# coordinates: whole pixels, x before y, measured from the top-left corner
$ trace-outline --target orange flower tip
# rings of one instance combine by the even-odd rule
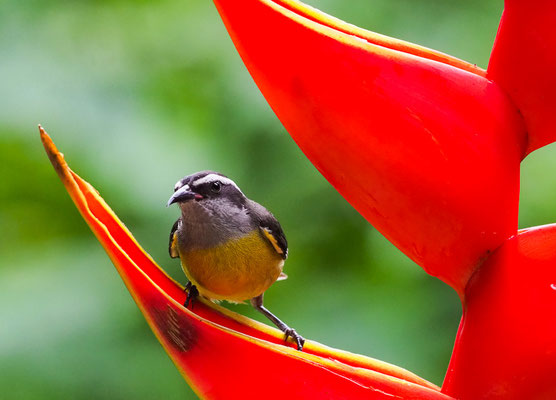
[[[42,143],[48,155],[52,154],[54,155],[59,153],[52,140],[48,134],[40,124],[39,123],[38,127]]]
[[[59,152],[51,138],[40,124],[38,126],[42,143],[48,156],[50,161],[61,180],[65,183],[69,177],[69,173],[68,172],[69,168],[66,163],[64,159],[63,153]]]

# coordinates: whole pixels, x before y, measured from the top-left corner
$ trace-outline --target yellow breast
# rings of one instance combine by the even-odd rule
[[[276,280],[281,273],[284,261],[268,241],[264,239],[257,230],[247,235],[212,248],[191,250],[180,254],[183,269],[188,278],[197,288],[202,296],[216,300],[227,300],[235,302],[240,302],[258,296],[268,289]]]

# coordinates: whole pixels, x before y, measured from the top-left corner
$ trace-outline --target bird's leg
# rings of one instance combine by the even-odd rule
[[[193,308],[193,303],[198,295],[199,295],[199,293],[195,285],[192,284],[189,280],[185,286],[184,290],[187,294],[186,299],[184,303],[184,307],[188,308],[190,302]]]
[[[251,299],[251,303],[253,307],[264,315],[276,325],[279,329],[285,333],[285,340],[287,341],[288,337],[290,337],[295,341],[297,345],[297,349],[301,351],[306,340],[301,336],[293,329],[287,325],[263,306],[263,294],[260,295]]]

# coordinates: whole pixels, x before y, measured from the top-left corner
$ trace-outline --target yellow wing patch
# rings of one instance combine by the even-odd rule
[[[170,245],[170,256],[173,258],[178,258],[179,256],[178,250],[177,237],[178,237],[177,232],[174,232]]]
[[[272,245],[276,251],[276,252],[280,254],[284,254],[283,250],[279,246],[277,241],[270,230],[264,227],[260,228],[264,235],[269,241]]]

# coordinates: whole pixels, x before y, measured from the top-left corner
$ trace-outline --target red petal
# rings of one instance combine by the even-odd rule
[[[521,120],[516,110],[496,84],[484,78],[478,69],[462,61],[413,45],[364,31],[319,13],[294,1],[245,0],[214,0],[242,58],[265,97],[288,131],[308,157],[331,183],[356,209],[401,250],[429,272],[450,284],[461,294],[470,275],[483,258],[516,232],[519,188],[519,163],[524,152],[525,138]]]
[[[458,399],[505,399],[556,399],[556,224],[521,231],[516,237],[509,240],[486,262],[472,279],[466,293],[467,303],[443,391]]]
[[[277,330],[231,312],[201,299],[195,304],[194,313],[181,305],[185,299],[183,288],[171,279],[143,250],[92,186],[71,171],[45,131],[40,128],[42,139],[49,158],[82,215],[106,250],[153,331],[184,377],[201,397],[214,399],[297,398],[336,399],[341,398],[360,399],[416,399],[451,400],[448,396],[441,394],[436,386],[398,367],[365,357],[329,348],[315,342],[307,341],[303,353],[283,344],[283,334]]]
[[[488,77],[496,81],[509,95],[521,112],[526,123],[529,136],[527,153],[553,142],[556,140],[556,82],[556,32],[555,28],[556,16],[556,3],[552,0],[535,0],[531,1],[515,0],[507,0],[488,68]]]

